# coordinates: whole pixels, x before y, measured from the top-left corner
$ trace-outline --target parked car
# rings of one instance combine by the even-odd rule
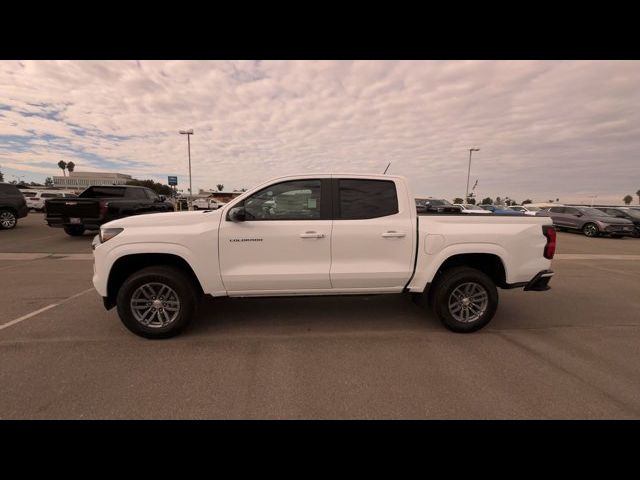
[[[220,208],[221,204],[212,198],[200,198],[193,200],[192,205],[194,210],[204,209],[211,210],[215,210]]]
[[[19,219],[28,216],[28,209],[24,195],[20,191],[15,185],[4,183],[0,183],[0,229],[13,229],[17,224]]]
[[[415,199],[416,209],[418,213],[461,213],[461,209],[445,199],[436,199],[429,197],[416,197]]]
[[[166,201],[164,196],[157,194],[149,188],[134,186],[90,186],[74,199],[65,199],[59,198],[47,200],[45,205],[46,211],[45,220],[50,227],[63,228],[68,235],[75,236],[82,235],[85,230],[97,230],[102,225],[115,219],[136,215],[174,211],[173,205]]]
[[[524,216],[523,212],[518,212],[504,208],[501,206],[492,205],[488,204],[480,204],[479,207],[492,213],[495,215],[508,216]]]
[[[597,207],[597,209],[602,211],[605,213],[614,217],[626,219],[630,221],[634,224],[635,230],[633,236],[636,237],[640,237],[640,211],[627,207]]]
[[[94,241],[94,284],[107,309],[115,307],[126,328],[146,338],[162,338],[176,335],[191,321],[201,296],[222,297],[413,293],[418,304],[430,304],[445,326],[455,332],[472,332],[488,324],[498,307],[498,288],[523,288],[527,290],[546,290],[553,273],[550,268],[555,249],[555,232],[548,217],[502,218],[484,215],[473,218],[458,213],[418,215],[408,181],[400,176],[323,174],[280,177],[264,183],[235,198],[217,211],[145,215],[115,220],[102,226]],[[263,206],[273,200],[275,208]]]
[[[542,215],[549,215],[544,210],[539,207],[526,205],[512,205],[506,208],[510,210],[523,213],[523,214],[531,216]]]
[[[54,198],[75,198],[78,196],[70,192],[47,191],[33,191],[30,196],[25,195],[28,207],[36,211],[44,211],[45,205],[46,200]]]
[[[480,206],[471,204],[454,204],[454,206],[460,207],[462,213],[467,214],[489,214],[489,216],[492,212],[482,208]]]
[[[596,237],[600,235],[609,235],[613,238],[619,238],[623,236],[629,236],[634,234],[634,226],[632,222],[626,219],[618,218],[609,215],[595,208],[588,207],[557,206],[549,208],[549,213],[554,225],[559,230],[571,230],[582,231],[587,237]]]

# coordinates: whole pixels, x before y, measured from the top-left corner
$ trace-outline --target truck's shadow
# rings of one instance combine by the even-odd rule
[[[425,309],[415,304],[408,295],[367,295],[360,296],[284,297],[260,298],[205,298],[200,305],[197,317],[186,334],[218,333],[287,334],[308,332],[341,333],[348,331],[445,330],[429,309]]]

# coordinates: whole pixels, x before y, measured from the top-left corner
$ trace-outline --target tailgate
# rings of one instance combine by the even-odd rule
[[[63,217],[68,218],[72,217],[83,218],[96,218],[100,216],[99,201],[95,199],[87,199],[75,198],[73,199],[52,199],[46,201],[46,206],[47,216],[52,217]]]

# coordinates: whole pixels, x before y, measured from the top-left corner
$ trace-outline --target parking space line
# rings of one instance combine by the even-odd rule
[[[632,254],[556,254],[553,259],[562,260],[640,260],[640,255]]]
[[[86,293],[95,289],[92,287],[80,292],[75,294],[57,303],[51,304],[40,309],[8,322],[0,325],[0,330],[7,328],[37,315],[55,307],[61,305]]]

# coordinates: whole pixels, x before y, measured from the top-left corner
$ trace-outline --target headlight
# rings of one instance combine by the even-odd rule
[[[100,239],[101,243],[103,243],[111,239],[120,233],[125,229],[122,228],[101,228],[100,231]]]

